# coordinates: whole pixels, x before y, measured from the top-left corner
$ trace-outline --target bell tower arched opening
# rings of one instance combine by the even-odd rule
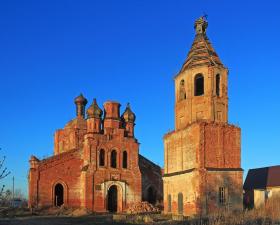
[[[200,96],[204,95],[204,78],[202,74],[198,74],[195,76],[194,83],[194,96]]]

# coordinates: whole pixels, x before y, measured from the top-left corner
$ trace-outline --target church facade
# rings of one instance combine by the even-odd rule
[[[164,212],[172,214],[181,214],[187,216],[208,214],[224,208],[231,209],[242,209],[242,193],[243,171],[241,168],[241,150],[240,143],[241,129],[228,123],[228,70],[222,63],[212,46],[206,34],[208,24],[205,18],[202,17],[195,21],[195,38],[186,60],[181,70],[174,78],[175,86],[175,130],[164,135],[164,174],[163,178],[164,186]]]
[[[161,168],[139,154],[139,144],[134,135],[135,115],[128,104],[123,114],[120,117],[120,104],[117,102],[109,101],[104,103],[104,117],[103,112],[97,104],[95,99],[86,112],[87,116],[85,116],[85,108],[88,101],[81,95],[75,98],[76,110],[76,118],[67,123],[65,127],[56,131],[54,143],[54,156],[41,160],[32,155],[30,159],[29,184],[29,207],[65,206],[70,207],[82,207],[95,212],[120,212],[125,211],[132,203],[143,201],[148,201],[152,204],[162,200],[162,173]]]

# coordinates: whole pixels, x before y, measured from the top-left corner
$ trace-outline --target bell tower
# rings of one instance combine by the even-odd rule
[[[208,24],[204,16],[196,20],[194,25],[195,31],[195,38],[186,60],[183,65],[179,73],[175,77],[175,126],[177,131],[184,128],[195,121],[210,121],[226,123],[228,120],[228,96],[227,92],[228,82],[228,70],[225,68],[211,44],[206,34]]]
[[[205,17],[200,17],[194,22],[195,36],[193,43],[185,61],[181,69],[174,79],[175,83],[175,130],[164,135],[164,173],[163,177],[164,185],[164,212],[168,214],[181,214],[186,216],[205,215],[223,210],[242,210],[243,207],[242,200],[243,171],[241,167],[241,128],[228,123],[228,69],[223,65],[211,44],[206,34],[208,23]]]

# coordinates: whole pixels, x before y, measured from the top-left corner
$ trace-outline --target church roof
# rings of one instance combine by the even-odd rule
[[[262,168],[252,169],[249,170],[244,184],[244,190],[262,189],[266,189],[268,187],[275,187],[280,186],[280,165],[278,166],[266,167]]]
[[[208,24],[205,17],[201,17],[195,21],[195,25],[194,26],[196,33],[194,41],[190,50],[187,56],[187,58],[182,67],[180,72],[182,72],[188,69],[201,66],[210,66],[214,65],[223,66],[223,65],[214,49],[211,44],[206,34],[206,31]]]

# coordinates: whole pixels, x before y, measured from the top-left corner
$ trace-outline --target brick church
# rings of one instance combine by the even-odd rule
[[[148,201],[152,204],[162,200],[162,173],[161,168],[139,154],[139,143],[134,135],[135,115],[128,104],[122,115],[120,117],[120,104],[117,102],[109,101],[104,103],[104,117],[103,112],[97,104],[95,99],[86,111],[87,116],[85,116],[85,108],[88,100],[81,95],[75,98],[76,110],[76,118],[67,123],[64,129],[60,129],[55,132],[54,149],[54,155],[46,159],[40,160],[34,156],[30,157],[29,184],[29,207],[63,206],[74,207],[82,207],[95,212],[120,212],[125,211],[133,202]]]
[[[205,18],[202,17],[195,21],[195,38],[187,57],[180,71],[174,78],[175,84],[175,130],[164,135],[164,213],[180,214],[188,216],[195,215],[204,215],[218,210],[223,208],[232,209],[242,209],[242,193],[243,171],[241,168],[241,155],[240,138],[241,132],[240,128],[228,123],[228,69],[224,66],[211,44],[206,34],[208,24]]]
[[[163,185],[162,180],[161,168],[139,154],[139,144],[134,135],[135,115],[128,104],[122,115],[120,115],[120,103],[109,101],[104,103],[104,111],[100,109],[95,100],[88,108],[85,115],[86,99],[81,95],[75,99],[76,109],[76,117],[55,133],[54,156],[41,160],[32,155],[30,160],[29,183],[29,207],[56,206],[83,207],[95,212],[124,212],[133,202],[147,201],[154,203],[163,199],[165,214],[179,214],[187,216],[198,215],[204,215],[224,208],[234,210],[243,208],[242,192],[243,172],[241,165],[241,148],[240,143],[241,129],[228,123],[228,69],[224,66],[211,44],[206,34],[208,23],[203,16],[195,21],[195,38],[186,60],[180,71],[175,77],[175,130],[166,134],[164,138],[164,166]]]

